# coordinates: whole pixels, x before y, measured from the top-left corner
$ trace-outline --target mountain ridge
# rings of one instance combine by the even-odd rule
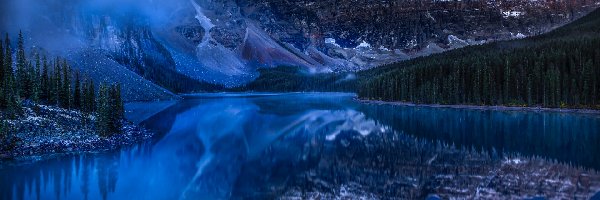
[[[362,2],[340,1],[338,6],[330,7],[324,6],[329,1],[241,1],[221,0],[217,1],[183,0],[170,1],[162,0],[135,0],[119,3],[115,0],[102,1],[98,0],[88,1],[73,0],[61,1],[51,0],[41,1],[4,1],[1,28],[9,32],[23,29],[28,36],[27,43],[65,57],[74,62],[79,52],[99,50],[105,51],[107,57],[164,89],[177,93],[199,91],[213,91],[243,85],[255,79],[259,74],[258,69],[284,65],[301,67],[312,73],[319,72],[353,72],[466,46],[497,40],[516,38],[538,33],[577,18],[600,4],[598,0],[568,1],[557,3],[524,1],[520,4],[510,1],[502,1],[493,3],[414,1],[401,3],[395,2]],[[28,19],[6,20],[25,15],[31,15]],[[95,63],[80,68],[94,68]],[[106,58],[98,57],[91,60],[102,60]],[[499,23],[486,23],[491,20]]]

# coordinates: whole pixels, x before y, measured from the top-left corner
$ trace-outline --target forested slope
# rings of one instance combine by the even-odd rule
[[[588,15],[568,25],[543,35],[520,40],[493,43],[459,49],[444,53],[393,64],[359,73],[358,95],[362,98],[389,101],[402,101],[429,104],[460,104],[560,107],[600,109],[600,11],[596,10]]]

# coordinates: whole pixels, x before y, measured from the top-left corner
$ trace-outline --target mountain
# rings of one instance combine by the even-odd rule
[[[311,73],[355,71],[471,45],[535,35],[546,32],[582,16],[600,5],[600,0],[535,1],[523,0],[454,1],[450,0],[378,1],[327,0],[321,1],[261,0],[248,1],[241,0],[122,0],[10,0],[2,2],[0,28],[14,36],[21,28],[28,37],[26,43],[57,55],[65,57],[83,71],[110,65],[104,68],[111,68],[117,65],[137,74],[148,82],[142,83],[156,91],[187,92],[220,90],[222,85],[229,87],[242,85],[256,78],[260,68],[269,68],[283,65],[300,67]],[[147,88],[125,85],[133,93],[144,93]],[[121,82],[137,82],[141,81],[124,77]],[[149,95],[158,98],[169,98],[162,95]]]
[[[596,10],[588,15],[572,23],[548,33],[528,38],[468,47],[430,56],[392,64],[361,72],[358,93],[360,98],[389,101],[399,101],[430,104],[504,105],[511,106],[540,106],[544,107],[600,109],[600,68],[600,19],[600,10]]]

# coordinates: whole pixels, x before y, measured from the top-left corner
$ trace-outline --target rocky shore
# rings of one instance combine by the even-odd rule
[[[12,120],[6,119],[1,120],[8,128],[4,135],[0,135],[0,160],[15,160],[32,159],[59,154],[106,151],[133,144],[146,140],[152,137],[152,133],[129,122],[125,122],[121,133],[106,137],[99,136],[95,131],[93,122],[94,116],[77,111],[42,105],[30,105],[24,107],[24,113],[21,117]]]

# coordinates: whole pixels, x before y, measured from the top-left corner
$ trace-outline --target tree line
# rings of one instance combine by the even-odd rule
[[[21,31],[18,37],[15,60],[13,63],[13,50],[10,39],[7,33],[4,40],[0,40],[0,61],[0,109],[2,118],[15,119],[23,115],[23,105],[27,100],[37,104],[56,106],[61,108],[81,111],[87,115],[94,114],[94,126],[99,135],[106,136],[121,132],[124,118],[124,109],[120,84],[109,85],[104,83],[100,84],[99,91],[95,92],[95,85],[92,79],[83,75],[78,71],[73,71],[65,58],[57,57],[51,60],[34,51],[28,60],[25,52],[23,35]],[[0,124],[0,133],[7,133],[7,126]]]
[[[436,55],[393,64],[361,73],[361,80],[358,87],[358,94],[360,98],[390,101],[400,101],[429,104],[458,104],[559,107],[600,109],[600,27],[600,15],[598,11],[583,19],[586,23],[578,22],[549,34],[523,40],[496,43],[459,49]]]

